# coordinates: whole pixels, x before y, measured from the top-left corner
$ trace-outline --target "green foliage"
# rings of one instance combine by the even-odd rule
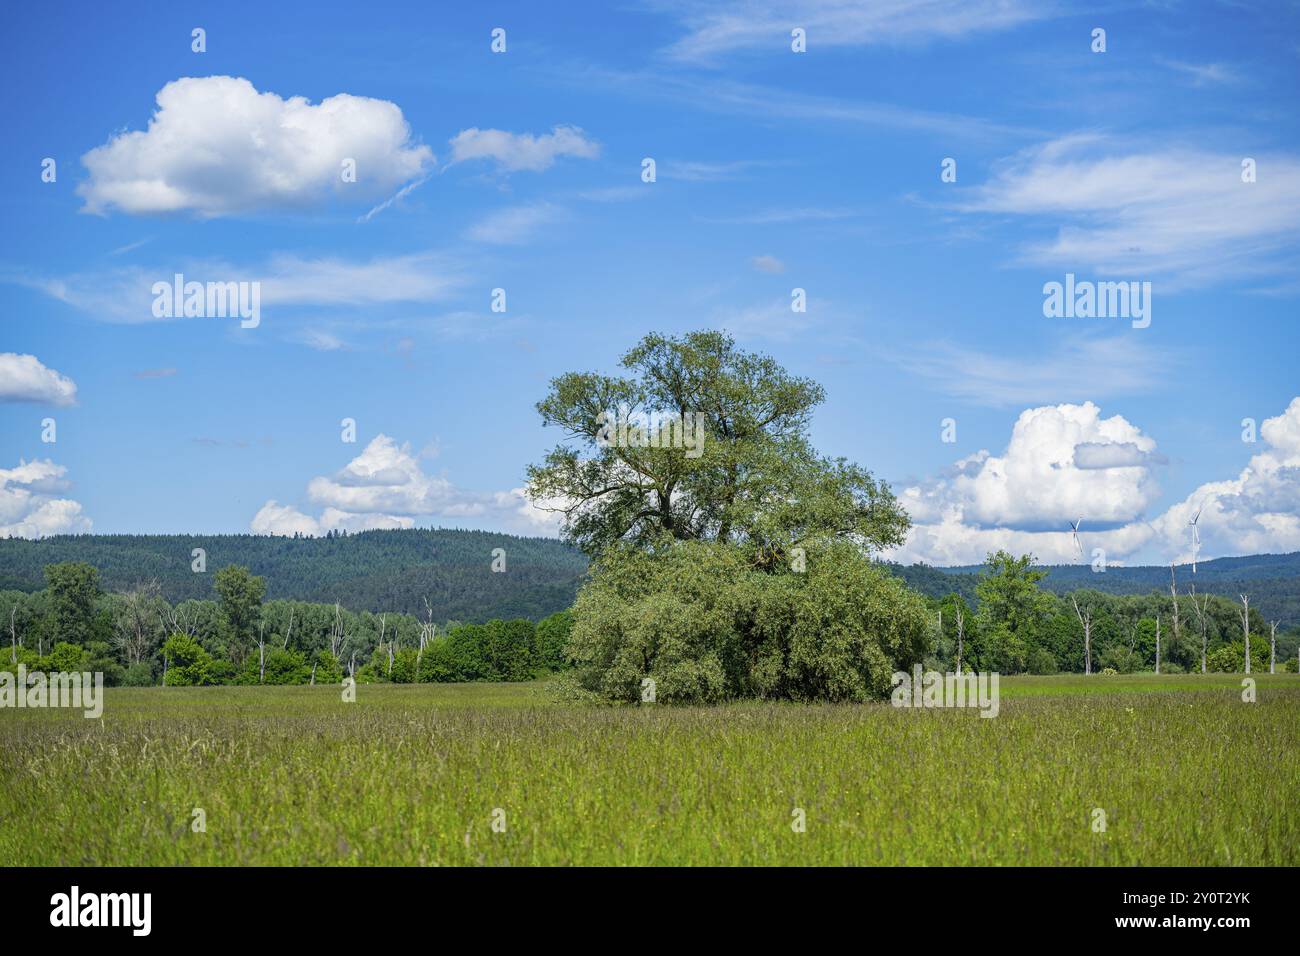
[[[537,663],[541,668],[554,671],[563,669],[569,666],[567,648],[573,624],[573,615],[571,609],[565,609],[545,618],[536,625],[536,639]]]
[[[557,540],[464,530],[401,529],[304,538],[246,535],[93,535],[53,536],[36,540],[0,537],[0,587],[36,593],[44,584],[42,566],[67,561],[87,562],[99,568],[105,590],[128,591],[144,580],[158,579],[163,597],[173,604],[213,599],[213,574],[193,574],[189,554],[194,547],[204,547],[212,561],[243,566],[267,581],[266,600],[290,599],[333,608],[335,601],[353,610],[424,615],[426,598],[433,604],[440,622],[522,618],[539,619],[571,605],[588,562],[581,553]],[[491,551],[499,546],[507,551],[510,572],[496,575],[490,571]],[[10,608],[0,590],[0,609],[7,630]],[[21,629],[29,609],[23,607],[17,620]]]
[[[631,548],[613,548],[598,561],[575,606],[570,649],[584,687],[615,700],[640,701],[645,679],[653,681],[657,702],[707,702],[749,695],[798,700],[863,700],[886,697],[892,673],[922,660],[927,649],[929,617],[922,600],[847,543],[829,544],[808,553],[805,572],[770,572],[756,566],[745,548],[713,542],[674,542],[649,553]]]
[[[85,643],[92,638],[97,599],[100,593],[98,571],[95,567],[84,562],[64,562],[46,566],[44,570],[48,600],[48,612],[53,628],[53,639],[79,644]]]
[[[1223,646],[1210,653],[1207,660],[1208,669],[1213,672],[1226,673],[1245,673],[1245,649],[1244,640],[1239,640]],[[1252,673],[1267,673],[1269,664],[1269,650],[1267,638],[1252,633],[1251,649]]]
[[[266,588],[265,579],[252,575],[246,567],[229,565],[217,571],[214,580],[214,587],[219,596],[221,609],[231,630],[234,640],[235,662],[239,663],[247,646],[252,642],[255,624],[258,619]]]
[[[910,522],[888,488],[855,464],[818,455],[807,440],[811,410],[825,399],[822,388],[810,380],[792,376],[770,357],[740,350],[729,335],[702,330],[677,338],[648,334],[621,359],[627,378],[573,372],[552,380],[549,395],[537,406],[545,424],[562,428],[579,446],[560,445],[529,471],[528,496],[542,508],[563,500],[564,535],[593,558],[617,543],[646,548],[666,537],[681,541],[744,542],[762,564],[783,564],[791,549],[827,538],[850,538],[866,549],[880,549],[903,542]],[[662,415],[687,416],[692,447],[649,447],[607,416],[630,416],[650,427]],[[697,415],[700,443],[695,444]]]
[[[140,662],[126,668],[122,684],[129,687],[142,687],[154,685],[155,679],[151,665],[147,662]]]
[[[1290,811],[1300,776],[1300,678],[1259,675],[1258,703],[1242,705],[1239,675],[1006,677],[1001,681],[999,717],[985,721],[973,713],[904,711],[888,706],[802,706],[748,701],[714,708],[640,708],[551,703],[535,684],[374,686],[359,691],[357,704],[341,705],[337,686],[109,689],[102,722],[73,709],[0,712],[0,862],[21,866],[371,866],[953,866],[1294,867],[1300,864],[1300,815]],[[190,833],[190,807],[208,809],[208,835]],[[1089,809],[1109,807],[1108,833],[1091,831]],[[496,805],[507,810],[508,831],[491,833],[489,811]],[[791,833],[791,809],[807,809],[807,833]]]
[[[163,653],[167,662],[164,683],[168,686],[196,686],[216,683],[212,670],[212,658],[192,637],[182,634],[174,634],[163,644]]]

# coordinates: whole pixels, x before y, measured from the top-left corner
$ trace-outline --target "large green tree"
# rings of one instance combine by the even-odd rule
[[[86,562],[64,562],[48,565],[44,569],[49,600],[48,611],[53,627],[53,640],[84,644],[91,638],[95,621],[96,603],[100,593],[98,569]]]
[[[248,568],[237,565],[227,565],[216,572],[214,586],[219,596],[220,605],[229,625],[232,637],[231,650],[235,664],[241,663],[245,652],[252,642],[254,629],[257,623],[266,588],[265,579],[252,575]]]
[[[820,385],[790,374],[771,358],[739,349],[732,338],[718,331],[699,331],[677,338],[651,333],[625,355],[621,364],[628,374],[569,373],[552,380],[549,395],[537,405],[545,424],[564,428],[568,439],[528,472],[528,494],[536,506],[562,512],[564,535],[593,557],[617,541],[644,547],[661,538],[740,544],[756,564],[774,567],[799,549],[830,539],[850,539],[868,551],[902,543],[910,522],[890,491],[866,470],[844,459],[820,456],[806,437],[811,410],[825,398]],[[652,423],[666,415],[685,423],[688,441],[673,447],[648,447],[623,438],[610,421],[623,415]],[[703,445],[694,445],[697,421]]]
[[[976,587],[979,604],[976,620],[977,624],[979,665],[984,668],[1014,673],[1025,669],[1030,651],[1036,646],[1040,630],[1053,607],[1053,597],[1040,589],[1039,584],[1047,572],[1036,568],[1034,555],[1026,555],[1016,558],[1004,550],[988,555],[982,575]]]

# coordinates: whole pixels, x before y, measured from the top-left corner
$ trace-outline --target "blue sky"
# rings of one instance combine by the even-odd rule
[[[0,150],[5,228],[0,234],[0,533],[310,531],[417,524],[553,533],[553,519],[520,496],[525,467],[557,442],[533,409],[554,374],[607,369],[645,332],[720,327],[827,388],[812,434],[821,450],[859,461],[893,484],[918,526],[899,559],[965,564],[1002,545],[1053,560],[1160,562],[1190,558],[1189,518],[1202,509],[1200,557],[1300,549],[1300,383],[1295,367],[1300,167],[1295,91],[1300,85],[1297,5],[1155,4],[934,3],[484,4],[466,12],[431,4],[136,4],[137,12],[12,5],[5,11],[0,75],[13,95]],[[263,299],[257,328],[224,317],[154,318],[150,286],[179,272],[196,281],[260,281]],[[1151,282],[1151,320],[1045,317],[1043,285],[1065,278]],[[807,313],[789,310],[794,287],[807,290]],[[340,441],[341,419],[356,419],[357,442]],[[505,288],[507,312],[490,311],[492,289]],[[357,158],[357,182],[341,182],[345,157]],[[791,51],[792,29],[806,30],[806,53]],[[943,159],[956,159],[956,182],[940,181]],[[492,29],[505,29],[506,52],[491,52]],[[44,418],[56,419],[57,442],[42,442]],[[656,182],[642,182],[643,158],[656,160]],[[206,52],[191,50],[193,28],[205,29]],[[1094,28],[1105,29],[1106,52],[1092,52]],[[1255,160],[1255,182],[1242,182],[1243,159]],[[56,180],[42,181],[44,158],[56,160]],[[1084,518],[1077,549],[1067,526]]]

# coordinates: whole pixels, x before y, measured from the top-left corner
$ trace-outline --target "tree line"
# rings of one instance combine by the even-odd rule
[[[336,601],[351,609],[424,615],[424,601],[429,600],[444,618],[468,622],[518,618],[539,619],[571,605],[588,561],[579,551],[555,540],[455,529],[399,529],[355,533],[335,532],[316,538],[244,535],[69,535],[32,540],[0,537],[0,590],[36,591],[45,587],[44,566],[78,561],[97,567],[105,591],[128,591],[142,581],[157,580],[162,596],[174,604],[213,597],[211,573],[194,573],[195,550],[201,551],[206,566],[240,565],[267,581],[267,599],[290,599],[331,605]],[[505,555],[495,566],[501,573],[494,573],[494,552]]]
[[[426,598],[424,615],[349,610],[340,604],[265,599],[267,581],[239,565],[227,565],[209,577],[213,596],[169,603],[156,579],[144,580],[118,592],[105,590],[96,567],[84,562],[61,562],[44,567],[45,587],[35,592],[0,591],[0,624],[7,632],[8,653],[0,656],[0,668],[12,671],[21,663],[30,671],[99,671],[109,686],[338,683],[346,674],[359,682],[521,681],[565,666],[564,649],[572,616],[565,609],[536,622],[525,618],[462,622],[436,615],[433,603]]]

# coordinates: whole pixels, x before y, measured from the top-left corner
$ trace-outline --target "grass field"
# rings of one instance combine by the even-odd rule
[[[1294,865],[1300,862],[1300,678],[1258,675],[1258,703],[1242,703],[1239,676],[1003,678],[1001,716],[984,720],[973,711],[905,711],[889,707],[740,704],[715,708],[624,708],[552,704],[539,685],[361,685],[352,704],[333,687],[109,689],[99,722],[74,711],[0,710],[0,865],[347,864],[993,864]],[[206,833],[192,830],[194,808],[205,811]],[[795,807],[806,813],[806,833],[792,829]],[[1093,830],[1095,808],[1106,811],[1106,832]],[[505,832],[493,832],[493,813],[504,810]]]

